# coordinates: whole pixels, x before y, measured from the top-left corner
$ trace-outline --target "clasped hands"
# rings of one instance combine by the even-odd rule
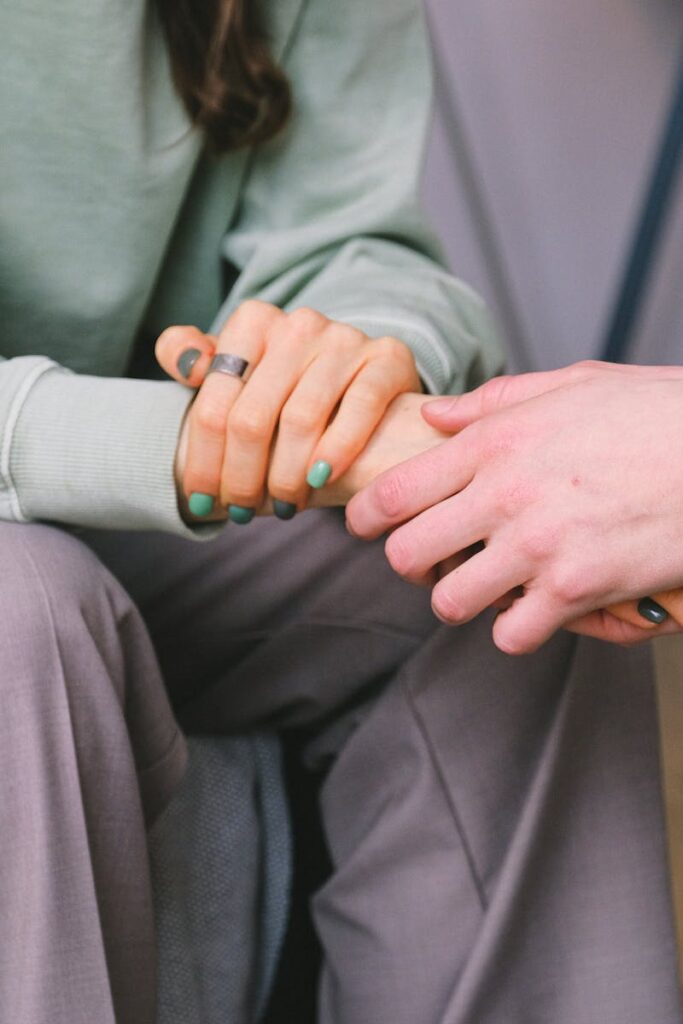
[[[185,496],[198,492],[216,497],[216,518],[237,507],[236,522],[247,521],[255,511],[269,511],[274,498],[283,519],[303,507],[346,503],[349,530],[368,540],[390,531],[385,552],[395,571],[410,581],[432,584],[434,613],[450,624],[464,623],[491,605],[500,608],[494,624],[494,642],[507,653],[529,653],[561,627],[614,642],[629,643],[676,630],[683,619],[683,596],[675,589],[683,579],[683,408],[683,370],[676,367],[643,368],[584,362],[554,372],[499,378],[466,395],[432,401],[419,393],[419,380],[410,349],[394,339],[375,340],[307,309],[287,314],[263,303],[251,302],[239,308],[216,339],[191,328],[172,327],[160,337],[156,351],[163,369],[193,388],[201,387],[188,415],[179,451],[178,470]],[[246,383],[205,373],[216,350],[244,356],[254,367]],[[638,598],[651,594],[671,616],[662,626],[647,622],[638,611]],[[316,479],[310,471],[322,462],[327,471]]]

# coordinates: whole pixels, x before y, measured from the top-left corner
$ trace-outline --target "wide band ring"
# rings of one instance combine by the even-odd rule
[[[229,353],[218,353],[212,358],[206,375],[216,372],[231,376],[241,380],[244,376],[249,366],[249,361],[239,356]]]

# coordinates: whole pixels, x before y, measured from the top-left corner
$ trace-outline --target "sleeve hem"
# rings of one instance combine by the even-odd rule
[[[106,529],[163,530],[191,538],[211,537],[221,530],[222,524],[202,524],[195,528],[185,523],[179,512],[174,475],[174,462],[181,423],[191,397],[187,389],[173,382],[88,377],[71,373],[53,364],[32,386],[18,410],[9,450],[9,472],[24,519],[53,521],[75,525]]]

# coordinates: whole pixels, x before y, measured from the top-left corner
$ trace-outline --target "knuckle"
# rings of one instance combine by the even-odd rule
[[[270,304],[257,299],[251,298],[246,300],[238,306],[230,318],[230,322],[232,326],[240,326],[244,324],[249,324],[256,320],[260,320],[265,315],[270,316],[276,308]]]
[[[281,413],[280,424],[283,430],[297,437],[310,435],[319,426],[321,418],[319,409],[310,404],[291,404],[286,404]]]
[[[304,306],[296,309],[288,315],[288,324],[290,331],[298,335],[305,336],[309,336],[318,333],[327,325],[328,321],[324,315],[317,311],[309,307]]]
[[[212,437],[221,436],[225,433],[227,419],[223,408],[216,402],[211,400],[204,395],[201,399],[197,399],[193,411],[193,417],[194,421],[200,430]]]
[[[360,413],[369,412],[373,412],[379,408],[382,404],[382,400],[376,388],[365,382],[360,381],[351,388],[347,394],[347,402],[351,405],[353,410]]]
[[[373,340],[373,346],[375,353],[391,358],[401,358],[406,350],[409,351],[404,343],[392,336],[383,336]]]
[[[565,606],[581,605],[591,595],[592,587],[590,578],[583,568],[568,564],[562,563],[554,567],[548,578],[547,588],[554,600]]]
[[[494,503],[498,518],[505,520],[513,520],[518,518],[520,514],[533,505],[536,499],[536,488],[526,482],[508,482],[502,486],[495,498]]]
[[[269,436],[271,432],[271,418],[267,410],[248,406],[244,408],[236,406],[228,418],[228,429],[230,434],[243,441],[259,441]]]
[[[399,368],[408,379],[417,378],[417,371],[414,354],[409,346],[404,342],[392,336],[385,336],[371,343],[376,347],[376,352],[381,358],[390,362],[392,366]]]
[[[410,493],[410,482],[405,473],[401,469],[397,468],[378,478],[375,485],[375,494],[377,503],[381,513],[386,517],[392,520],[400,517],[406,506],[406,495]]]
[[[557,528],[550,524],[546,524],[526,529],[518,539],[517,545],[526,562],[536,565],[545,563],[557,554],[559,540]]]
[[[331,345],[335,345],[342,349],[353,348],[357,348],[367,343],[367,336],[360,330],[351,325],[342,323],[337,321],[328,321],[326,332],[329,341]]]

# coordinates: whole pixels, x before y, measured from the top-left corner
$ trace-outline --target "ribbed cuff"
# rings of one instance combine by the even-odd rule
[[[21,406],[11,441],[9,471],[22,518],[33,520],[45,520],[106,529],[162,530],[190,537],[212,536],[222,527],[211,524],[191,529],[179,515],[174,477],[174,464],[180,427],[191,396],[187,389],[175,383],[91,377],[71,373],[55,366],[38,379]]]

